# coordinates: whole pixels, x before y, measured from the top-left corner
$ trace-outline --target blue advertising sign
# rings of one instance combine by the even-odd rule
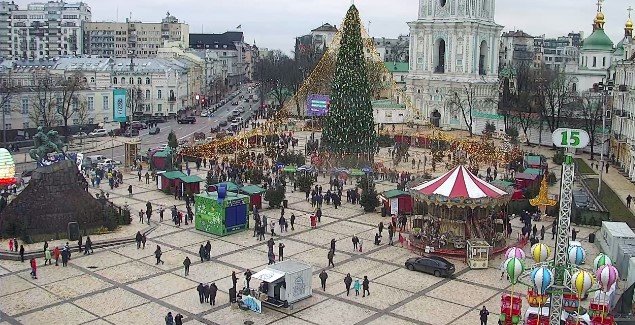
[[[326,95],[312,94],[307,97],[307,103],[306,101],[307,109],[307,116],[323,116],[327,115],[330,107],[330,96]]]
[[[113,121],[118,122],[127,122],[127,112],[126,105],[127,107],[126,99],[127,91],[124,89],[113,89]]]

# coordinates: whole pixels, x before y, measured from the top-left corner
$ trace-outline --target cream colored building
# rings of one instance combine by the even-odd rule
[[[84,24],[84,54],[106,57],[125,58],[132,56],[138,58],[146,58],[151,57],[157,54],[159,48],[163,46],[165,41],[175,42],[183,48],[187,48],[189,44],[189,26],[167,13],[166,17],[160,22],[156,23],[148,23],[126,20],[126,22],[88,22]]]

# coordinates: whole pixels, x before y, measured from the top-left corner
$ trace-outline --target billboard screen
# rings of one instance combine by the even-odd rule
[[[310,94],[307,99],[307,116],[323,116],[327,115],[330,104],[330,98],[328,95]]]
[[[126,105],[127,107],[126,99],[127,91],[124,89],[113,89],[113,121],[118,122],[126,122],[127,118],[126,111],[127,113]]]

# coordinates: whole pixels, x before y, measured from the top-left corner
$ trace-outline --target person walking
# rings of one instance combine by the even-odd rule
[[[208,240],[205,246],[205,257],[207,261],[210,261],[211,259],[211,244],[209,240]]]
[[[350,290],[352,283],[352,278],[350,275],[350,273],[347,273],[346,277],[344,278],[344,282],[346,290],[346,295],[349,296]]]
[[[380,222],[378,225],[379,235],[382,236],[382,231],[383,233],[384,226],[383,222]]]
[[[246,284],[247,289],[251,288],[250,287],[250,282],[252,274],[250,270],[248,268],[247,271],[244,273]]]
[[[147,238],[145,234],[143,234],[141,240],[142,245],[142,249],[145,249],[146,241],[147,243]]]
[[[236,275],[236,272],[234,271],[233,270],[231,276],[232,280],[233,288],[236,289],[236,287],[238,279]]]
[[[215,283],[213,281],[210,285],[209,290],[209,299],[210,305],[215,306],[215,300],[217,293],[218,289]]]
[[[31,273],[32,279],[37,279],[37,263],[35,258],[31,258],[30,261]]]
[[[574,228],[571,231],[571,240],[574,241],[576,240],[578,231]]]
[[[326,282],[328,278],[328,274],[324,271],[326,270],[322,270],[322,271],[319,275],[320,280],[321,284],[321,286],[324,292],[326,289]]]
[[[336,267],[335,266],[333,261],[334,255],[334,251],[330,249],[327,255],[328,261],[328,266]]]
[[[158,263],[164,264],[164,261],[161,260],[162,253],[161,249],[159,245],[157,245],[155,252],[154,252],[156,260],[157,260],[156,265],[160,264]]]
[[[354,235],[352,238],[352,242],[354,250],[355,251],[359,250],[358,249],[359,239],[358,237]]]
[[[358,296],[359,296],[359,292],[361,288],[361,284],[359,279],[356,279],[354,283],[353,287],[355,291],[355,295]]]
[[[168,313],[165,318],[165,324],[168,325],[175,325],[174,323],[174,319],[171,312],[168,312]]]
[[[48,264],[47,263],[48,261],[49,265],[52,265],[51,256],[52,255],[50,249],[47,247],[44,253],[45,253],[45,261],[44,265]]]
[[[202,243],[199,248],[199,255],[201,262],[204,262],[205,256],[205,248]]]
[[[367,295],[365,294],[370,295],[369,288],[369,281],[367,277],[368,276],[364,276],[364,278],[362,282],[363,294],[362,296],[364,297]]]
[[[556,220],[554,220],[554,222],[552,224],[552,230],[551,228],[552,236],[552,240],[556,239],[555,238],[557,229]]]
[[[203,289],[204,297],[204,301],[205,303],[209,302],[209,285],[207,284],[205,284]]]
[[[190,261],[189,256],[186,256],[185,260],[183,262],[185,274],[185,276],[188,276],[189,274],[189,270],[191,263],[191,259]]]
[[[182,322],[183,317],[184,316],[179,313],[177,313],[177,314],[174,318],[174,322],[175,324],[173,325],[183,325],[183,320]]]
[[[64,247],[61,252],[62,264],[63,267],[66,267],[69,259],[70,259],[70,251],[65,247]]]
[[[633,197],[629,194],[626,198],[627,206],[629,209],[631,206],[631,202]]]
[[[334,252],[332,253],[335,253],[335,247],[336,241],[333,237],[333,239],[331,239],[330,244],[330,250]]]
[[[488,318],[489,314],[489,311],[485,308],[487,307],[483,306],[479,313],[480,317],[480,321],[481,325],[487,325]]]
[[[24,258],[25,250],[23,245],[20,245],[19,251],[19,255],[20,255],[21,262],[24,262]]]
[[[278,257],[278,261],[284,261],[284,251],[285,245],[283,243],[279,243],[278,248],[279,253]]]
[[[55,266],[58,266],[58,262],[61,254],[61,252],[58,246],[56,246],[53,251],[53,258],[54,258],[56,262]]]
[[[540,240],[542,241],[544,240],[545,232],[546,231],[544,225],[542,225],[540,231]]]
[[[8,244],[9,246],[9,251],[12,252],[14,251],[13,244],[14,246],[14,243],[12,239],[10,239]]]
[[[197,291],[199,296],[199,300],[202,305],[204,302],[204,285],[202,283],[198,283],[200,284],[197,287]]]
[[[139,230],[135,236],[135,240],[137,244],[137,249],[140,249],[142,240],[142,235]]]
[[[18,252],[19,247],[18,246],[18,242],[17,238],[13,238],[13,245],[15,252]]]
[[[92,245],[92,241],[88,235],[84,246],[84,255],[89,255],[93,253]],[[142,241],[143,243],[143,240]]]
[[[131,198],[133,190],[132,188],[132,185],[129,185],[128,188],[128,194]]]
[[[292,232],[294,229],[294,225],[296,217],[293,213],[292,213],[290,217],[290,223]]]

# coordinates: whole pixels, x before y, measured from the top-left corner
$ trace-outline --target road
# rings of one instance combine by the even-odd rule
[[[141,140],[140,149],[141,154],[145,153],[149,149],[157,147],[163,144],[167,144],[167,137],[171,130],[174,131],[179,140],[185,139],[190,140],[194,133],[199,132],[204,132],[206,136],[210,136],[210,131],[212,127],[217,127],[221,121],[226,121],[227,117],[231,115],[233,110],[242,108],[246,111],[240,115],[246,120],[257,108],[258,104],[253,102],[247,103],[239,99],[240,93],[246,97],[249,95],[246,85],[234,100],[230,101],[217,109],[213,116],[205,117],[196,116],[196,124],[178,124],[176,120],[170,120],[165,123],[160,123],[157,125],[160,129],[160,133],[155,135],[148,135],[149,129],[140,130],[139,136]],[[124,160],[124,146],[119,146],[112,149],[108,149],[89,153],[88,155],[101,155],[120,161]],[[232,101],[238,101],[239,105],[236,106],[231,104]],[[258,92],[254,91],[254,94]]]

